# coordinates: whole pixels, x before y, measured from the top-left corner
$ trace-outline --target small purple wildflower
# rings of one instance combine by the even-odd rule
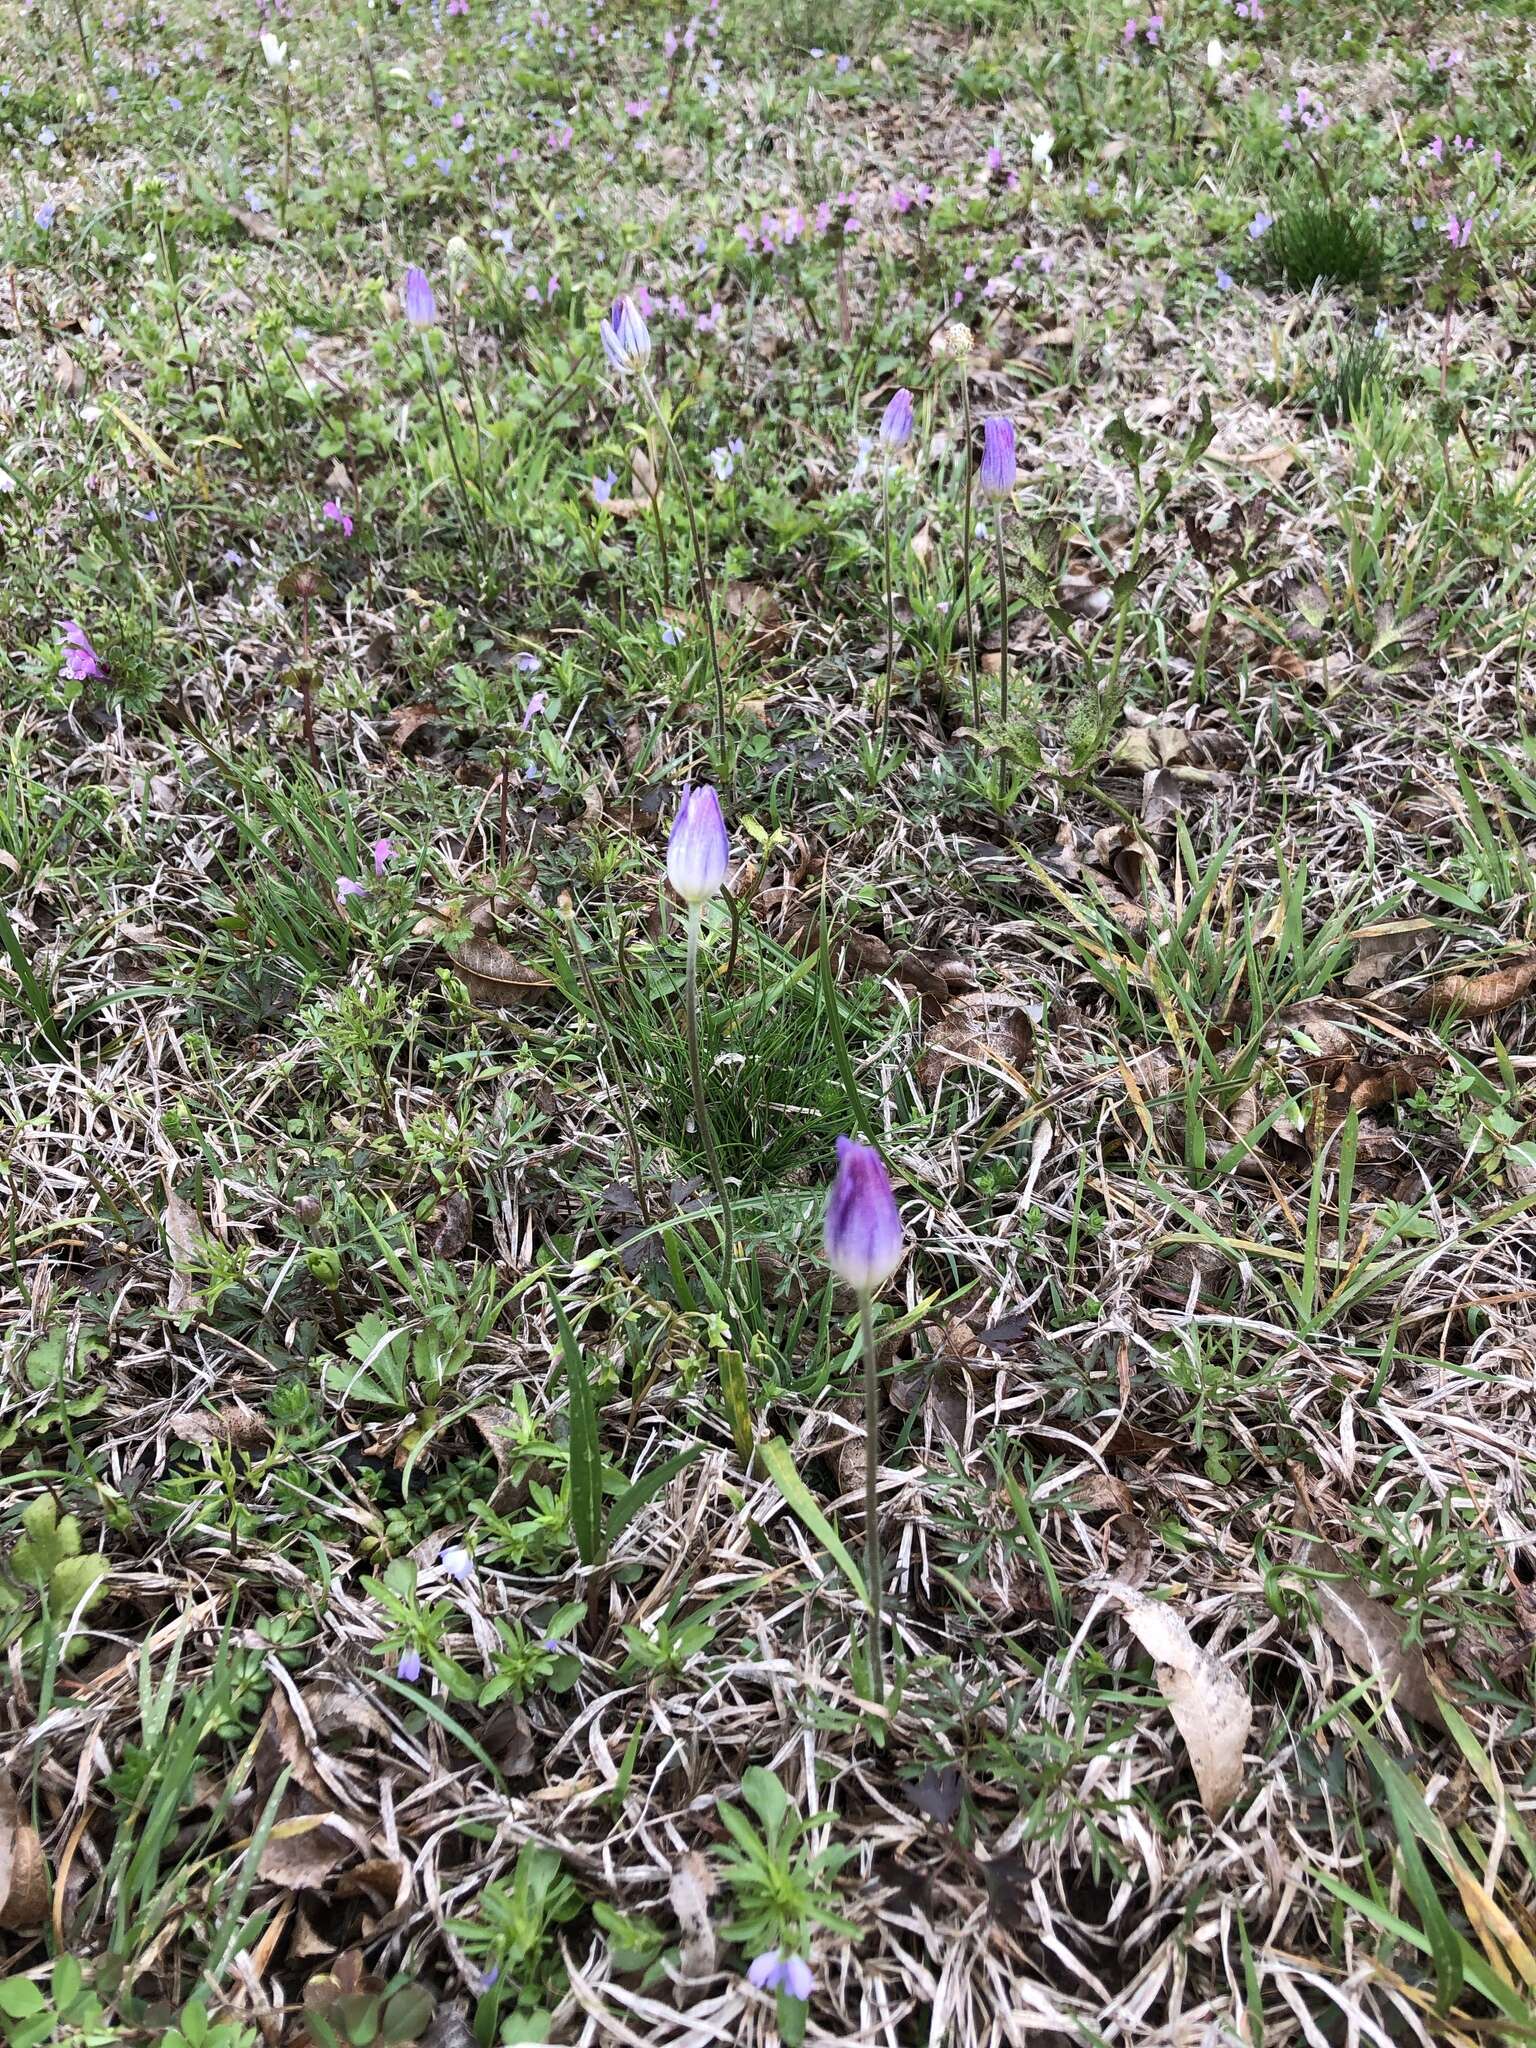
[[[406,269],[402,290],[403,305],[407,319],[414,326],[423,328],[435,325],[438,317],[435,295],[425,272],[413,264]]]
[[[445,1547],[440,1555],[439,1562],[442,1570],[459,1584],[469,1584],[473,1576],[473,1561],[469,1550],[463,1545],[456,1544]]]
[[[64,619],[58,624],[64,645],[64,670],[71,680],[80,681],[100,679],[105,676],[105,670],[84,628],[74,619]]]
[[[344,537],[350,538],[354,530],[354,522],[336,499],[327,499],[322,506],[322,516],[324,520],[340,526]]]
[[[520,725],[520,732],[527,733],[535,720],[545,712],[548,702],[548,691],[540,689],[532,694],[523,713]]]
[[[978,486],[984,494],[1001,499],[1011,495],[1016,482],[1016,450],[1014,425],[1009,418],[993,416],[983,422],[983,453],[977,476]]]
[[[781,1950],[775,1949],[763,1953],[753,1960],[747,1972],[749,1981],[757,1988],[767,1990],[783,1990],[791,1997],[803,2002],[809,1999],[813,1986],[812,1974],[806,1961],[797,1955],[785,1955]]]
[[[905,447],[911,439],[914,425],[913,399],[910,390],[901,386],[893,395],[883,413],[879,429],[879,440],[886,450],[897,450]]]
[[[374,864],[375,877],[382,877],[389,862],[397,856],[398,850],[389,837],[385,836],[375,841],[370,848]]]
[[[351,899],[366,896],[368,892],[365,884],[351,877],[343,875],[336,878],[335,889],[335,898],[338,909],[345,913],[347,903]]]
[[[408,1647],[401,1652],[396,1669],[396,1676],[402,1681],[408,1684],[414,1684],[420,1679],[423,1667],[421,1655],[415,1647]]]
[[[610,465],[604,477],[592,477],[590,481],[593,499],[599,505],[606,505],[610,502],[617,479],[617,474]]]

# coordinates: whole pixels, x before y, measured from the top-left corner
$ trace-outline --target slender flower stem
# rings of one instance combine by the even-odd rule
[[[457,449],[428,335],[423,333],[422,352],[427,365],[445,437],[449,458],[458,488],[472,550],[483,582],[483,563],[481,553],[480,532],[459,459]]]
[[[870,1646],[869,1667],[875,1704],[882,1704],[884,1692],[881,1605],[882,1564],[878,1520],[879,1434],[879,1379],[872,1296],[867,1292],[860,1295],[860,1323],[864,1378],[865,1434],[865,1524],[866,1574],[870,1621]]]
[[[1005,518],[1003,504],[998,502],[996,518],[996,547],[999,585],[1000,627],[999,718],[1005,737],[1009,714],[1010,654],[1009,643],[1010,623],[1005,541]]]
[[[635,1198],[644,1224],[649,1226],[651,1219],[641,1151],[623,1062],[619,1058],[609,1017],[599,1000],[585,951],[585,946],[576,925],[574,907],[563,902],[571,951],[587,1002],[603,1039],[610,1067],[617,1083],[621,1114],[630,1159]]]
[[[670,571],[656,471],[648,436],[647,453],[651,480],[648,494],[656,533],[661,576],[663,605],[668,611],[673,606]]]
[[[726,698],[715,627],[711,586],[686,468],[660,404],[648,378],[641,377],[641,386],[666,443],[678,480],[685,508],[708,641],[716,699],[717,747],[722,776],[729,788],[731,783],[727,750]]]
[[[886,755],[894,685],[895,646],[891,524],[889,498],[889,468],[882,464],[882,518],[884,533],[884,594],[886,618],[886,655],[884,696],[873,782],[878,783]]]
[[[974,729],[979,733],[982,715],[977,653],[971,606],[970,564],[973,536],[973,507],[974,473],[972,445],[972,423],[969,393],[968,366],[962,363],[961,372],[964,432],[965,476],[962,563],[962,615],[966,636]]]
[[[687,1039],[690,1075],[696,1120],[721,1213],[723,1244],[722,1269],[722,1290],[729,1304],[733,1263],[733,1226],[729,1193],[716,1148],[704,1090],[699,1044],[697,980],[697,965],[702,919],[702,904],[695,902],[688,906],[686,992]]]

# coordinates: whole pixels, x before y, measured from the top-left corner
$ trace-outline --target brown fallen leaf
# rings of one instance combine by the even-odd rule
[[[1368,1593],[1344,1557],[1330,1545],[1308,1538],[1298,1547],[1298,1563],[1319,1576],[1312,1580],[1318,1602],[1319,1616],[1327,1634],[1355,1667],[1375,1675],[1393,1696],[1394,1703],[1428,1725],[1444,1729],[1445,1723],[1422,1647],[1406,1641],[1406,1624],[1393,1608]]]
[[[427,1242],[429,1252],[435,1259],[450,1259],[457,1257],[465,1249],[474,1221],[474,1208],[469,1196],[462,1190],[453,1190],[444,1199],[433,1219]]]
[[[86,388],[86,375],[65,346],[61,343],[54,348],[50,361],[51,376],[56,390],[63,397],[77,397],[83,394]]]
[[[1358,993],[1389,979],[1396,965],[1419,949],[1424,934],[1433,928],[1433,920],[1412,919],[1365,927],[1354,935],[1354,954],[1352,963],[1342,977],[1342,986]]]
[[[23,1819],[11,1780],[0,1774],[0,1929],[18,1933],[35,1933],[43,1924],[47,1914],[49,1889],[47,1868],[38,1831]]]
[[[350,1832],[337,1823],[337,1816],[322,1813],[295,1816],[275,1822],[258,1863],[258,1876],[289,1891],[317,1890],[327,1885],[341,1864],[356,1852]]]
[[[1351,1057],[1309,1063],[1317,1070],[1309,1132],[1313,1150],[1320,1149],[1353,1111],[1358,1117],[1421,1091],[1444,1066],[1443,1056],[1437,1053],[1412,1054],[1394,1061]]]
[[[753,646],[760,650],[782,645],[788,636],[779,599],[767,585],[747,580],[732,580],[725,587],[725,605],[727,617],[747,630]]]
[[[552,977],[519,961],[515,955],[493,938],[475,937],[448,948],[449,956],[459,969],[471,999],[488,1008],[507,1008],[543,998],[556,986]]]
[[[1244,1748],[1253,1717],[1252,1702],[1236,1675],[1192,1638],[1187,1626],[1170,1602],[1155,1599],[1121,1580],[1111,1583],[1107,1591],[1138,1640],[1154,1659],[1157,1682],[1187,1748],[1203,1805],[1213,1820],[1225,1812],[1241,1790]]]
[[[930,1031],[917,1070],[918,1081],[926,1091],[935,1088],[946,1073],[958,1068],[984,1066],[1000,1072],[1020,1089],[1028,1087],[1021,1070],[1030,1057],[1033,1036],[1032,1005],[1027,999],[992,991],[959,996],[949,1007],[939,1024]]]
[[[273,244],[281,238],[280,224],[269,214],[256,212],[245,208],[230,207],[230,216],[253,239]]]
[[[236,1448],[253,1448],[270,1440],[272,1427],[265,1418],[238,1401],[221,1405],[216,1411],[188,1410],[172,1417],[167,1426],[170,1434],[182,1442],[201,1445],[218,1445]]]
[[[438,707],[433,703],[404,705],[383,722],[391,744],[398,752],[404,752],[411,739],[424,727],[439,717]]]
[[[1495,1015],[1522,1000],[1536,985],[1536,950],[1478,975],[1454,974],[1443,977],[1411,1001],[1402,1013],[1415,1020],[1441,1017],[1451,1013],[1473,1020]]]

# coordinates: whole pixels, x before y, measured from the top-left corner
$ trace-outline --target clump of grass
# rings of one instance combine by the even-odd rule
[[[1391,348],[1385,336],[1372,335],[1348,337],[1338,349],[1332,361],[1314,370],[1311,388],[1313,400],[1322,418],[1332,425],[1345,424],[1361,416],[1384,388]]]
[[[1374,289],[1380,278],[1386,256],[1382,231],[1374,215],[1351,201],[1317,196],[1283,203],[1263,243],[1272,273],[1292,289],[1305,290],[1320,282]]]

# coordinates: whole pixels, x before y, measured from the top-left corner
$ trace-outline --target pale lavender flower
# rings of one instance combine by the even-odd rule
[[[539,656],[530,650],[524,650],[517,655],[515,664],[520,673],[527,674],[537,674],[543,665]]]
[[[983,422],[983,451],[976,482],[983,493],[1001,499],[1010,496],[1016,484],[1016,460],[1015,431],[1012,421],[1004,417],[993,416]]]
[[[463,1545],[456,1544],[445,1547],[440,1555],[439,1562],[443,1571],[458,1583],[467,1585],[473,1577],[473,1561],[469,1550]]]
[[[541,689],[534,692],[527,703],[520,722],[520,731],[527,734],[535,720],[545,712],[548,701],[548,691]]]
[[[349,876],[341,875],[336,878],[335,889],[335,898],[338,909],[344,912],[350,899],[366,896],[368,892],[365,884]]]
[[[618,475],[611,466],[603,477],[592,477],[590,481],[593,500],[600,505],[609,504]]]
[[[423,1666],[421,1655],[415,1647],[408,1647],[401,1652],[396,1669],[396,1676],[405,1683],[414,1684],[420,1679]]]
[[[411,324],[419,328],[430,327],[437,323],[438,313],[433,289],[424,271],[413,264],[406,269],[402,290],[402,297],[406,317]]]
[[[902,386],[893,395],[883,413],[879,430],[879,440],[886,450],[897,450],[905,447],[911,439],[914,423],[913,400],[911,391]]]
[[[840,1136],[837,1141],[838,1169],[828,1201],[824,1230],[824,1254],[831,1269],[859,1294],[872,1294],[885,1285],[900,1264],[906,1250],[899,1211],[884,1162],[873,1148]]]
[[[1459,218],[1452,212],[1443,224],[1443,231],[1447,236],[1452,249],[1463,250],[1469,246],[1474,224],[1470,218]]]
[[[813,1979],[809,1966],[803,1958],[774,1949],[766,1952],[754,1959],[747,1972],[749,1982],[759,1989],[784,1990],[790,1996],[803,2002],[809,1999],[813,1986]]]
[[[729,839],[717,793],[711,785],[702,785],[695,789],[685,784],[669,838],[667,856],[668,875],[679,896],[691,905],[714,898],[723,886],[730,860]]]
[[[1247,232],[1250,240],[1257,241],[1263,238],[1273,224],[1275,216],[1261,209],[1255,215],[1248,226]]]
[[[351,537],[354,530],[354,521],[345,511],[337,500],[329,499],[322,505],[322,518],[326,521],[340,526],[344,537]]]
[[[622,295],[614,301],[610,315],[600,324],[600,337],[609,364],[622,375],[643,370],[650,357],[651,341],[644,317],[633,298]]]
[[[376,877],[382,877],[389,862],[397,856],[397,849],[390,838],[383,836],[372,843],[371,851]]]

